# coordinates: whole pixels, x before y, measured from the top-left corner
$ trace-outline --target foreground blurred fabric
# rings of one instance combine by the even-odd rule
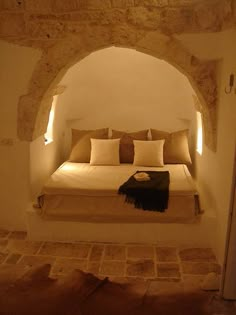
[[[138,282],[134,284],[130,283],[118,283],[112,282],[107,278],[100,279],[89,273],[85,273],[79,270],[75,270],[66,276],[53,279],[49,277],[51,266],[47,264],[31,268],[15,266],[2,266],[0,270],[0,315],[37,315],[41,314],[48,315],[70,315],[119,315],[123,314],[136,315],[152,315],[156,314],[161,315],[206,315],[211,313],[207,308],[211,298],[210,294],[201,291],[170,293],[161,293],[157,295],[151,295],[147,294],[147,287]]]

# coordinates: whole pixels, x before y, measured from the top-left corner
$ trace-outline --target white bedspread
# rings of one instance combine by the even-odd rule
[[[122,164],[118,166],[92,166],[88,163],[79,163],[65,162],[50,178],[45,185],[43,191],[44,194],[55,195],[53,194],[69,195],[92,196],[113,196],[117,195],[119,187],[132,175],[137,171],[145,171],[149,170],[154,171],[170,171],[170,188],[169,186],[170,195],[192,195],[196,193],[195,185],[191,176],[187,168],[184,164],[171,165],[166,165],[163,167],[142,167],[134,166],[131,164]]]
[[[87,163],[79,163],[65,162],[50,178],[44,186],[42,199],[43,203],[42,209],[38,209],[39,214],[46,219],[61,220],[77,220],[83,222],[133,222],[163,222],[188,223],[195,222],[198,209],[196,202],[196,189],[192,178],[186,166],[184,165],[166,165],[163,167],[139,167],[128,164],[122,164],[118,166],[92,166]],[[164,171],[168,170],[170,173],[170,180],[168,208],[164,213],[153,211],[144,211],[141,209],[136,209],[133,204],[125,203],[125,196],[117,194],[119,187],[138,170],[143,171],[151,170],[156,171]]]

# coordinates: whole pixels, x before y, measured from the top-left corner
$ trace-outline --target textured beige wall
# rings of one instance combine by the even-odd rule
[[[27,93],[20,98],[18,113],[18,135],[21,140],[30,141],[45,133],[49,111],[54,88],[70,65],[92,52],[102,48],[114,45],[120,47],[131,47],[170,62],[183,72],[191,81],[201,102],[200,109],[204,118],[205,134],[205,142],[211,150],[216,150],[216,113],[217,91],[216,77],[217,63],[213,60],[201,60],[187,50],[174,38],[174,34],[218,32],[235,27],[236,15],[235,0],[213,0],[209,1],[197,0],[163,0],[95,0],[91,1],[77,0],[66,1],[61,0],[53,1],[22,0],[18,2],[10,0],[4,0],[0,5],[0,38],[20,45],[41,48],[43,54],[32,76]]]
[[[24,94],[27,90],[29,81],[34,67],[40,57],[40,52],[34,49],[21,47],[1,41],[0,42],[0,93],[1,97],[0,102],[0,188],[0,227],[12,229],[25,229],[25,210],[30,201],[29,196],[29,143],[17,140],[17,106],[20,95]]]

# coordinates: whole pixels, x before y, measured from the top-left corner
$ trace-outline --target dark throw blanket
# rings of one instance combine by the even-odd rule
[[[169,189],[169,185],[170,177],[168,171],[145,171],[150,176],[151,180],[147,181],[138,181],[133,177],[137,173],[141,173],[138,171],[133,175],[123,184],[119,188],[119,194],[126,194],[126,202],[135,204],[135,208],[140,208],[144,210],[150,210],[155,211],[164,212],[164,210],[168,208]]]

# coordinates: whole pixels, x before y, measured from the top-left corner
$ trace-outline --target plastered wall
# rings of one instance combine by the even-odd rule
[[[194,92],[187,78],[175,68],[166,62],[148,55],[129,49],[111,47],[93,53],[71,68],[60,83],[66,87],[65,92],[59,96],[57,106],[61,106],[61,109],[57,111],[59,117],[64,119],[66,128],[65,133],[65,145],[66,143],[65,159],[68,155],[68,149],[70,146],[70,138],[71,128],[86,129],[109,127],[114,129],[131,131],[143,129],[154,128],[161,130],[172,131],[183,129],[190,129],[190,141],[193,147],[194,138],[195,116],[193,97]]]
[[[17,229],[25,229],[25,220],[24,218],[25,210],[30,201],[29,196],[29,143],[25,142],[20,142],[17,138],[17,108],[19,97],[27,91],[29,81],[36,63],[40,57],[40,51],[34,49],[21,47],[1,41],[0,42],[0,96],[1,94],[0,103],[0,228]]]
[[[218,73],[219,91],[218,112],[217,124],[218,122],[217,147],[216,154],[204,146],[202,155],[197,154],[196,158],[197,174],[197,181],[199,190],[202,197],[202,206],[209,214],[216,215],[217,220],[216,237],[215,241],[219,259],[223,263],[225,246],[225,239],[227,228],[231,188],[233,173],[234,150],[236,141],[236,95],[234,92],[230,94],[225,94],[225,87],[227,87],[229,82],[229,75],[233,72],[236,76],[236,65],[235,61],[236,49],[236,32],[232,30],[216,34],[201,34],[180,36],[180,38],[187,48],[194,52],[201,58],[216,58],[222,61]]]

